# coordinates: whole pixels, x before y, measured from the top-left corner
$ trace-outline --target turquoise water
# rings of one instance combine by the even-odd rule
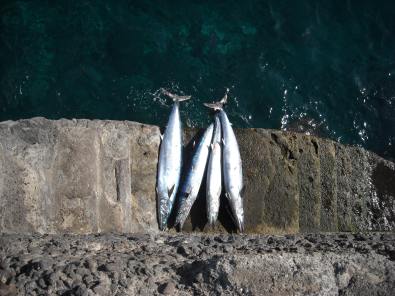
[[[302,131],[332,138],[343,143],[360,145],[389,158],[395,159],[395,1],[247,1],[2,1],[0,5],[0,120],[45,116],[49,118],[91,118],[129,120],[161,125],[166,123],[171,103],[158,95],[158,88],[165,87],[175,92],[193,95],[193,100],[182,103],[182,115],[187,126],[206,126],[211,120],[209,112],[201,103],[221,98],[226,87],[230,87],[230,100],[226,110],[235,127],[260,127]]]

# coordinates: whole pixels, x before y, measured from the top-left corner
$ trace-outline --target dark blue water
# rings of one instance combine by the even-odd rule
[[[220,98],[228,86],[231,90],[227,111],[235,126],[275,128],[301,131],[328,137],[344,143],[361,145],[388,158],[395,158],[395,1],[257,1],[6,1],[0,3],[0,120],[45,116],[49,118],[90,118],[131,120],[162,125],[166,123],[171,102],[157,96],[159,88],[164,87],[176,92],[193,95],[193,100],[182,104],[182,114],[188,126],[204,126],[212,119],[202,103]]]

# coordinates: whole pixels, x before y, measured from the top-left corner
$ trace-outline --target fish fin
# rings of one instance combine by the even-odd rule
[[[191,195],[191,191],[187,193],[186,198],[186,199],[190,199],[189,198]]]
[[[184,197],[186,199],[188,198],[192,191],[192,188],[190,187],[189,186],[185,192],[184,190],[181,194],[183,198]]]
[[[246,187],[247,186],[243,185],[240,191],[240,194],[241,196],[244,195]]]
[[[168,197],[170,198],[174,190],[175,186],[175,184],[170,188],[168,188]]]

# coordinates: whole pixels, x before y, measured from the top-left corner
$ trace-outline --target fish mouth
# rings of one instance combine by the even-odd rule
[[[162,231],[167,230],[168,219],[170,215],[170,213],[171,205],[162,200],[163,199],[159,196],[158,195],[158,199],[157,204],[158,202],[157,209],[158,225],[160,230]]]
[[[245,229],[244,222],[244,217],[242,204],[241,207],[236,205],[232,202],[230,204],[230,216],[231,216],[233,221],[240,233],[243,233]],[[238,209],[240,210],[237,210]]]
[[[159,228],[162,232],[163,231],[167,230],[167,223],[168,217],[161,217],[161,215],[158,222],[159,226]]]
[[[235,220],[236,220],[236,223],[240,233],[243,233],[245,231],[243,219],[242,221],[241,219],[237,217]]]
[[[214,226],[217,220],[217,217],[211,216],[213,217],[208,217],[208,224],[212,227]]]
[[[159,224],[159,229],[162,231],[166,231],[167,229],[167,223],[163,223],[165,224]]]

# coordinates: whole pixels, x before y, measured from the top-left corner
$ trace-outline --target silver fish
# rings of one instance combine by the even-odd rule
[[[226,114],[223,110],[223,106],[227,101],[227,95],[229,90],[228,88],[225,95],[219,102],[205,105],[215,110],[219,110],[219,116],[222,128],[222,142],[223,144],[222,149],[224,182],[225,190],[225,196],[229,201],[233,218],[236,225],[240,232],[244,232],[244,217],[243,200],[241,194],[244,189],[242,171],[242,163],[238,144],[230,122]]]
[[[210,225],[214,225],[217,219],[219,210],[220,201],[220,197],[222,189],[222,181],[221,152],[221,124],[218,115],[215,115],[215,119],[214,132],[209,159],[207,170],[206,194],[207,202],[206,200],[207,210],[207,218]]]
[[[179,110],[179,102],[190,99],[190,96],[179,96],[162,89],[162,93],[173,99],[174,103],[168,122],[166,129],[161,141],[158,167],[156,192],[158,200],[157,203],[157,208],[159,227],[162,230],[166,230],[168,219],[170,215],[175,199],[179,185],[182,165],[182,127]]]
[[[209,149],[212,138],[214,125],[212,123],[206,130],[203,135],[197,147],[191,162],[191,167],[188,172],[185,180],[181,188],[180,193],[180,206],[178,210],[176,221],[176,225],[179,224],[181,229],[198,195],[204,174],[207,161],[209,153]]]

